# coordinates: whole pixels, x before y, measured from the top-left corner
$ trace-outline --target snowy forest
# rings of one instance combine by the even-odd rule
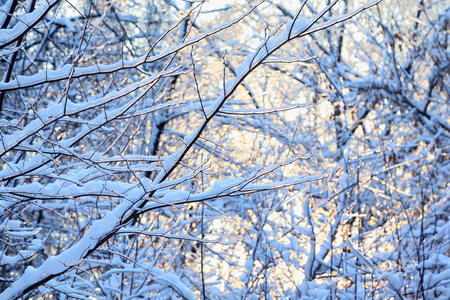
[[[450,48],[450,4],[444,0],[102,0],[0,0],[0,299],[418,299],[450,299],[450,159]]]

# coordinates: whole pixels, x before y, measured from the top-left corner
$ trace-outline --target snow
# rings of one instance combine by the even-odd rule
[[[173,47],[159,54],[151,56],[147,54],[141,56],[135,59],[129,60],[120,60],[111,64],[97,64],[92,66],[76,68],[71,78],[77,78],[82,76],[86,76],[105,73],[111,73],[119,70],[126,69],[135,68],[145,63],[151,63],[162,59],[173,53],[204,39],[210,35],[221,31],[235,24],[238,19],[214,28],[188,40],[183,43]],[[19,87],[28,87],[53,81],[68,79],[70,74],[68,70],[72,69],[73,65],[65,65],[59,70],[45,70],[31,76],[20,76],[6,83],[0,81],[0,91],[3,91],[15,89]],[[168,69],[165,73],[170,73],[174,71],[173,69]],[[54,0],[51,4],[54,4],[60,0]]]
[[[42,110],[38,112],[38,117],[30,122],[21,130],[15,131],[14,135],[3,135],[3,143],[4,147],[0,153],[0,156],[4,155],[7,152],[18,145],[22,142],[27,138],[38,132],[48,124],[54,121],[62,116],[63,112],[63,104],[51,103],[47,108]]]
[[[0,230],[20,230],[22,222],[18,220],[13,220],[5,219],[0,227]]]
[[[37,7],[32,12],[21,15],[18,19],[16,24],[12,28],[4,29],[0,29],[0,49],[1,46],[12,42],[22,35],[22,34],[31,29],[31,26],[40,19],[41,19],[44,14],[60,0],[54,0]]]
[[[258,298],[267,285],[267,291],[296,299],[349,298],[359,298],[375,286],[380,286],[374,292],[381,298],[395,297],[396,290],[405,295],[416,292],[419,271],[424,270],[424,284],[430,297],[448,299],[450,277],[448,251],[448,195],[445,177],[449,169],[445,163],[445,128],[436,123],[446,123],[445,108],[435,109],[436,103],[430,106],[427,119],[415,112],[424,110],[424,102],[419,101],[422,86],[409,82],[414,93],[404,88],[406,100],[398,104],[392,96],[401,85],[389,76],[396,64],[384,64],[388,58],[382,57],[376,76],[365,76],[344,68],[345,59],[334,68],[335,58],[331,55],[317,62],[337,84],[336,89],[351,90],[335,103],[347,105],[348,112],[341,115],[345,129],[364,126],[339,153],[332,148],[338,144],[330,116],[300,114],[295,132],[283,116],[247,115],[273,112],[278,109],[244,109],[227,112],[243,113],[239,117],[221,115],[203,132],[209,121],[228,104],[235,106],[248,104],[245,100],[227,103],[235,89],[254,68],[290,39],[302,35],[312,21],[300,18],[279,28],[254,50],[239,67],[237,76],[226,83],[225,91],[219,86],[212,94],[225,93],[206,103],[207,121],[203,117],[196,97],[183,88],[182,101],[165,101],[166,85],[176,68],[137,81],[119,90],[66,102],[56,104],[66,82],[50,85],[36,104],[36,113],[8,112],[7,118],[0,121],[2,128],[0,180],[0,231],[12,246],[0,256],[0,263],[12,271],[5,280],[9,286],[0,297],[6,299],[17,296],[35,283],[44,283],[32,293],[69,293],[68,297],[93,298],[113,298],[116,292],[124,299],[160,292],[163,299],[175,295],[193,300],[201,288],[198,262],[185,255],[191,243],[209,242],[204,253],[208,297],[225,297]],[[257,133],[258,139],[250,141],[256,156],[246,161],[234,161],[241,153],[225,154],[226,169],[220,164],[222,157],[203,165],[193,157],[197,152],[190,149],[203,133],[214,137],[220,124]],[[10,82],[0,84],[4,90],[33,86],[74,76],[89,76],[137,66],[165,56],[207,36],[202,35],[157,55],[79,68],[67,63],[54,70],[45,69],[30,76],[19,76]],[[148,124],[147,114],[153,114],[159,122],[178,114],[197,113],[198,119],[186,114],[180,127],[177,120],[167,123],[161,144],[173,135],[178,136],[160,148],[161,157],[119,153],[147,153],[146,142],[135,143],[128,134],[138,129],[133,122],[114,147],[120,148],[123,139],[130,138],[130,147],[124,152],[113,149],[103,152],[114,139],[113,135],[124,127],[105,126],[106,120],[138,117],[135,123]],[[334,101],[333,96],[314,84],[329,85],[325,76],[305,70],[306,86],[314,95]],[[364,233],[347,239],[346,219],[370,214],[376,219],[357,225]],[[62,140],[52,135],[52,128],[70,122],[79,122],[75,133]],[[166,77],[148,96],[148,100],[131,99],[138,89],[162,77]],[[375,285],[363,285],[360,278],[346,291],[338,288],[339,281],[348,282],[371,273]],[[144,202],[142,222],[135,224],[122,223]],[[133,280],[133,286],[143,287],[127,294],[119,288],[127,272]],[[257,80],[249,84],[256,92],[257,101],[272,102],[271,90],[264,91],[261,98]],[[386,178],[384,159],[390,152],[399,154]],[[311,160],[289,160],[285,152],[298,153],[311,152]],[[41,89],[30,89],[23,93],[21,89],[8,95],[36,98]],[[112,257],[101,251],[88,256],[89,252],[113,235],[106,243]],[[427,192],[426,209],[418,213],[417,206],[421,192]],[[356,171],[365,172],[358,189],[352,189]],[[446,103],[437,88],[431,96],[443,107]],[[379,136],[376,126],[392,123],[392,133],[385,129]],[[143,171],[159,170],[155,180],[146,179]],[[294,95],[279,93],[293,103],[299,94],[294,86]],[[355,213],[355,200],[361,200],[364,214]],[[70,32],[71,18],[54,19],[67,27]],[[95,267],[96,281],[87,273],[77,272]],[[424,237],[420,242],[422,253],[416,257],[417,237]],[[134,249],[127,241],[132,233],[138,243]],[[77,142],[92,130],[94,125],[98,127],[85,141]],[[222,145],[245,151],[227,140]],[[205,205],[170,206],[204,201]],[[356,238],[371,243],[356,247]],[[68,220],[62,227],[52,217]],[[151,235],[159,235],[156,242],[147,242]],[[136,131],[136,140],[149,133]],[[374,112],[363,121],[366,108]],[[181,268],[178,262],[186,258],[190,261]],[[379,101],[375,103],[360,101],[362,97]],[[68,97],[78,92],[74,83]],[[322,143],[319,138],[323,135],[332,137]],[[190,85],[187,74],[181,86]],[[416,50],[405,46],[405,55]],[[318,44],[327,46],[328,41],[317,40]],[[371,59],[372,49],[368,48],[367,60]],[[348,129],[344,137],[349,139],[352,135]],[[126,72],[117,72],[117,81]],[[318,129],[310,128],[318,120]],[[367,122],[373,123],[373,127],[365,128]],[[430,53],[439,56],[438,48]],[[270,161],[278,163],[264,168]],[[52,244],[56,237],[58,249]],[[33,16],[18,16],[24,20]],[[190,157],[181,163],[186,153]],[[186,248],[172,248],[184,244]],[[43,218],[37,214],[44,210]]]
[[[293,38],[302,33],[305,28],[311,24],[312,20],[302,18],[298,18],[293,25],[293,21],[289,22],[286,27],[285,31],[277,36],[275,36],[279,28],[275,29],[258,48],[254,53],[250,54],[244,62],[240,64],[236,71],[237,77],[242,77],[246,75],[246,73],[263,60],[271,53],[289,40]],[[234,82],[230,81],[227,85],[227,90],[229,89],[228,87],[234,86]]]
[[[397,276],[396,275],[391,273],[383,272],[382,275],[383,278],[387,280],[390,286],[391,286],[397,291],[401,290],[401,289],[403,285],[402,279]]]
[[[313,19],[301,18],[301,17],[296,19],[294,24],[292,26],[293,21],[289,22],[287,26],[287,28],[292,28],[291,34],[291,38],[293,36],[296,36],[304,32],[307,27],[313,24]]]
[[[109,65],[103,64],[99,64],[88,67],[80,67],[74,68],[72,64],[67,64],[56,70],[51,70],[45,69],[33,75],[25,76],[20,75],[8,83],[0,82],[0,90],[9,90],[19,88],[30,87],[48,82],[59,81],[71,78],[76,78],[84,76],[87,76],[104,73],[110,73],[122,69],[133,68],[141,64],[145,63],[145,57],[140,57],[142,58],[126,61],[118,61]],[[154,76],[143,80],[145,82],[149,82],[149,80],[154,80]],[[126,89],[132,89],[134,85],[126,86]],[[108,95],[118,94],[118,92],[114,91]],[[173,71],[172,69],[168,71]]]
[[[23,229],[19,231],[9,231],[11,230],[6,231],[6,234],[11,237],[14,238],[20,238],[31,237],[37,234],[41,229],[42,228],[38,228],[34,229],[27,229],[29,230]]]
[[[58,24],[58,25],[66,27],[66,29],[70,32],[76,32],[76,30],[74,26],[73,26],[71,21],[70,18],[66,17],[58,17],[60,18],[55,18],[53,21],[54,24]]]
[[[169,190],[160,201],[164,203],[175,203],[179,202],[184,201],[189,198],[190,193],[188,191],[180,190]]]
[[[50,275],[61,273],[79,263],[79,262],[89,250],[93,249],[101,238],[105,235],[113,231],[119,222],[122,215],[130,208],[130,204],[124,202],[109,213],[102,219],[96,221],[81,239],[71,247],[65,250],[58,255],[49,257],[39,268],[27,267],[22,276],[6,289],[1,295],[4,299],[13,298],[27,287],[41,280]]]
[[[172,168],[172,167],[177,161],[179,157],[180,156],[181,156],[183,148],[182,150],[182,148],[170,155],[165,158],[163,164],[163,170],[165,173]]]
[[[7,17],[7,13],[5,12],[9,12],[12,4],[14,0],[9,0],[4,2],[3,6],[0,7],[0,25],[1,23],[2,25]]]
[[[161,274],[154,277],[152,278],[156,281],[172,288],[181,296],[186,299],[193,300],[197,299],[192,291],[187,288],[185,284],[181,281],[179,277],[172,273],[167,271],[163,271],[165,272],[161,272]]]
[[[195,138],[199,133],[201,128],[199,127],[196,129],[191,133],[185,136],[183,140],[184,144],[187,145],[191,144],[194,140]]]

